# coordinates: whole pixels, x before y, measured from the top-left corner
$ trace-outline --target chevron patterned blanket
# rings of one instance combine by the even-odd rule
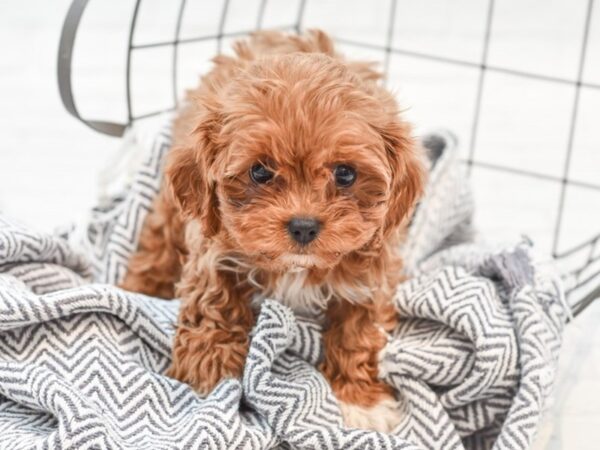
[[[169,133],[132,131],[126,143],[138,158],[127,178],[127,189],[109,197],[95,208],[86,223],[62,235],[36,232],[0,216],[0,448],[137,449],[211,448],[397,449],[528,449],[552,387],[565,315],[559,278],[532,263],[525,245],[493,250],[472,242],[470,221],[472,206],[451,137],[442,133],[425,142],[435,156],[429,189],[413,221],[404,255],[413,278],[398,287],[394,301],[402,319],[381,355],[381,376],[398,390],[407,417],[393,435],[344,428],[336,400],[316,367],[322,351],[318,324],[296,319],[289,309],[272,300],[262,306],[242,380],[225,380],[206,398],[199,397],[188,387],[165,376],[178,303],[128,293],[115,287],[136,244],[138,230],[158,188],[161,160],[169,145]]]

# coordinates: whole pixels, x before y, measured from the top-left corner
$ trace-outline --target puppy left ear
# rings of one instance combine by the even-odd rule
[[[200,119],[198,125],[192,136],[192,142],[185,146],[173,149],[168,156],[166,171],[166,178],[174,198],[183,214],[188,217],[199,219],[205,237],[211,237],[218,233],[221,224],[218,199],[214,174],[215,168],[215,161],[219,148],[215,141],[220,118],[215,114],[206,112]]]
[[[423,159],[412,136],[410,125],[396,119],[378,130],[383,139],[392,175],[388,208],[383,231],[384,237],[408,219],[423,191],[425,183],[426,173]]]

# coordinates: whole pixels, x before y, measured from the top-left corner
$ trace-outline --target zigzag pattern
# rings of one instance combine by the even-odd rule
[[[162,176],[164,156],[171,146],[170,123],[166,123],[152,138],[148,148],[148,154],[137,169],[132,181],[124,195],[113,199],[111,203],[98,208],[94,208],[85,235],[77,244],[83,248],[92,261],[95,281],[116,284],[124,277],[129,257],[137,248],[139,235],[145,218],[152,205],[153,200],[159,191]],[[137,140],[142,142],[148,139],[144,136],[137,136]]]
[[[515,259],[518,251],[499,254],[471,244],[446,247],[467,230],[471,209],[470,197],[459,176],[452,153],[442,157],[435,166],[429,193],[420,207],[413,225],[409,262],[413,278],[399,287],[393,300],[402,319],[381,355],[381,377],[397,389],[407,416],[393,435],[344,428],[337,400],[316,367],[323,354],[320,324],[295,318],[289,309],[274,301],[264,302],[253,336],[242,380],[225,380],[208,396],[202,399],[187,386],[166,377],[178,304],[125,292],[113,286],[121,277],[128,258],[137,244],[138,231],[158,189],[162,159],[169,146],[169,136],[161,131],[152,139],[143,162],[126,192],[101,208],[96,208],[77,248],[61,237],[33,232],[0,216],[0,448],[134,449],[229,448],[260,449],[277,447],[307,449],[450,449],[527,448],[531,442],[554,377],[565,313],[558,299],[560,285],[554,278],[540,275],[523,283],[497,262]],[[437,214],[445,204],[456,204],[455,210]]]

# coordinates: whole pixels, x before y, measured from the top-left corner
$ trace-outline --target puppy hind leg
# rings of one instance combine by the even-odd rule
[[[171,299],[175,294],[175,283],[179,280],[181,273],[182,260],[186,253],[184,242],[184,223],[180,213],[167,195],[161,192],[154,203],[152,211],[148,214],[141,231],[138,249],[132,256],[129,261],[126,275],[120,285],[124,289],[131,291],[162,298]]]

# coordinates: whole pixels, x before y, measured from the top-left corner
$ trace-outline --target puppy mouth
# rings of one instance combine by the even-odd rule
[[[320,265],[320,258],[314,255],[307,254],[303,253],[288,253],[283,255],[279,258],[281,262],[285,265],[290,267],[293,269],[297,269],[299,270],[307,268],[316,267]]]
[[[317,254],[310,252],[306,249],[292,249],[278,254],[265,251],[260,251],[256,256],[258,257],[257,261],[265,264],[271,269],[279,271],[298,271],[308,269],[324,269],[331,268],[337,264],[343,256],[340,252],[321,254]]]

